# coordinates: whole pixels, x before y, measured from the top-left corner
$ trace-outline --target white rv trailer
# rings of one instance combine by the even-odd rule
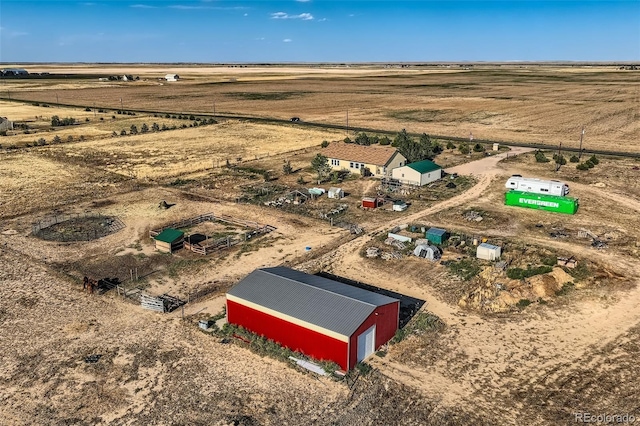
[[[535,178],[525,178],[518,175],[514,175],[506,181],[505,187],[508,189],[526,192],[561,196],[565,196],[569,194],[569,186],[565,183],[555,180],[543,180]]]

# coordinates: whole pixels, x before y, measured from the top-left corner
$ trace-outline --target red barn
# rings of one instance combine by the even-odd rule
[[[357,363],[367,358],[395,335],[399,324],[399,300],[325,278],[282,267],[256,269],[227,293],[227,315],[229,323],[241,326],[291,349],[305,354],[319,360],[332,360],[346,370],[352,369]]]

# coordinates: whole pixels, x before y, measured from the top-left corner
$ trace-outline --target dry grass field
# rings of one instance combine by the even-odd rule
[[[622,150],[639,153],[640,119],[640,102],[637,89],[640,79],[638,74],[613,67],[479,66],[469,70],[442,67],[397,69],[387,69],[372,66],[363,68],[281,67],[249,67],[243,68],[209,67],[173,69],[186,78],[176,83],[161,83],[156,79],[165,75],[158,67],[104,68],[84,68],[80,73],[95,73],[95,79],[79,73],[80,78],[45,80],[8,80],[0,91],[10,93],[13,98],[55,103],[57,93],[61,103],[119,109],[122,98],[126,109],[147,109],[158,111],[212,113],[215,104],[216,113],[287,119],[295,115],[309,122],[344,124],[349,109],[349,125],[395,131],[405,128],[409,131],[460,137],[467,137],[470,133],[481,139],[541,143],[577,147],[582,126],[587,128],[585,147],[589,149]],[[133,73],[142,77],[140,82],[97,82],[97,75]],[[52,72],[65,70],[52,68]]]
[[[193,121],[138,112],[136,116],[84,110],[85,102],[115,109],[124,96],[125,108],[205,113],[213,96],[218,110],[230,113],[340,123],[348,106],[351,124],[393,130],[421,131],[486,138],[557,142],[570,132],[576,143],[582,123],[587,126],[587,147],[616,147],[639,153],[636,74],[603,68],[479,67],[473,70],[292,67],[138,68],[42,66],[40,71],[81,75],[66,79],[4,81],[13,98],[31,99],[27,104],[0,100],[1,115],[28,124],[35,133],[0,136],[0,349],[0,417],[8,424],[332,425],[549,425],[572,424],[574,412],[640,415],[637,397],[640,289],[640,192],[637,159],[605,157],[591,170],[580,172],[572,162],[553,173],[551,163],[536,163],[531,152],[501,161],[506,152],[467,157],[451,149],[434,159],[462,176],[395,196],[412,202],[405,212],[360,210],[360,196],[377,194],[379,181],[354,175],[339,183],[322,182],[323,189],[339,184],[350,194],[343,200],[317,199],[296,207],[278,208],[263,205],[290,190],[318,186],[309,164],[323,140],[343,139],[344,132],[226,118],[209,125],[114,137],[111,132],[152,123],[181,126]],[[314,273],[320,270],[394,291],[425,301],[424,309],[440,318],[444,327],[421,329],[415,320],[404,339],[368,360],[374,371],[348,383],[320,377],[252,351],[235,338],[230,342],[199,330],[197,321],[220,313],[226,290],[257,267],[283,265]],[[504,244],[505,258],[524,268],[547,255],[575,256],[581,266],[572,285],[540,298],[529,296],[533,281],[500,278],[502,303],[469,295],[496,293],[491,265],[483,263],[471,279],[462,279],[453,267],[410,256],[389,260],[365,258],[366,247],[391,248],[383,243],[387,232],[401,223],[445,227],[451,231]],[[274,225],[277,230],[206,257],[182,250],[172,255],[156,252],[148,230],[208,212]],[[512,174],[566,180],[581,206],[574,216],[503,206],[504,180]],[[122,221],[125,228],[91,241],[45,241],[32,234],[32,226],[53,215],[94,213]],[[84,275],[121,282],[123,288],[189,299],[184,310],[165,314],[147,311],[111,290],[90,295],[81,290]],[[364,228],[359,237],[318,217],[341,203],[349,207],[338,219]],[[126,72],[142,77],[132,84],[97,82],[97,75]],[[453,262],[472,258],[473,249],[446,247],[444,259]],[[240,232],[220,224],[203,224],[187,229],[191,232]],[[51,115],[78,118],[79,125],[50,129]],[[600,251],[576,233],[584,227],[608,245]],[[54,102],[56,91],[61,103],[77,103],[78,108],[33,106],[32,102]],[[171,71],[186,78],[175,84],[161,84],[155,79]],[[552,276],[567,280],[568,272],[558,268],[536,281],[546,285]],[[25,147],[41,136],[49,142],[58,134],[64,143]],[[470,210],[482,212],[482,222],[468,221],[463,215]],[[295,172],[285,176],[282,165],[289,160]],[[62,222],[60,232],[73,232],[73,224]]]

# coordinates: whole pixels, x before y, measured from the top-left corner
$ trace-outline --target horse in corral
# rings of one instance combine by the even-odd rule
[[[86,276],[85,276],[83,280],[83,291],[87,291],[89,294],[93,294],[98,285],[97,281]]]

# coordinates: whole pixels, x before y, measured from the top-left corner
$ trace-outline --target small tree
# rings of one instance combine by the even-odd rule
[[[112,137],[117,137],[118,135],[119,134],[115,131],[112,132]]]
[[[463,154],[465,154],[465,155],[470,153],[470,149],[468,144],[466,143],[462,143],[458,146],[458,150]]]
[[[125,136],[127,133],[125,129],[122,129],[120,133],[121,136]]]
[[[62,140],[59,135],[56,135],[53,139],[52,143],[57,144],[61,143],[62,141]]]
[[[588,161],[589,161],[595,165],[599,164],[599,162],[598,158],[594,155],[592,155]]]
[[[452,150],[456,148],[455,144],[451,141],[448,141],[446,145],[446,149]]]
[[[283,166],[283,173],[286,175],[290,175],[292,172],[293,174],[293,168],[289,160],[286,160]]]
[[[130,134],[134,135],[138,134],[138,130],[137,126],[133,124],[132,126],[131,124],[130,130]]]
[[[73,140],[73,136],[69,135],[67,138],[67,142],[72,142]]]
[[[576,169],[579,170],[584,171],[589,169],[589,167],[585,164],[587,163],[581,163],[576,165]]]
[[[391,143],[391,141],[389,137],[385,136],[380,139],[379,144],[383,146],[390,145]]]
[[[160,128],[158,124],[154,122],[152,125],[151,129],[155,132],[160,131]]]
[[[555,163],[560,166],[562,165],[566,165],[567,163],[567,162],[566,158],[562,155],[556,155],[555,158]]]
[[[161,130],[164,131],[169,130],[169,127],[165,124],[163,124]]]
[[[85,136],[84,135],[80,135],[79,139],[80,141],[84,141],[85,140]]]
[[[147,133],[149,132],[149,128],[146,123],[143,123],[140,130],[142,134],[143,133]]]
[[[546,163],[550,161],[541,150],[537,150],[535,154],[536,163],[537,162],[542,163]]]
[[[325,140],[321,143],[321,146],[320,144],[321,148],[325,148],[329,146],[329,142]]]
[[[328,163],[328,158],[322,154],[318,154],[311,160],[311,165],[313,169],[317,173],[319,181],[322,181],[325,176],[331,171],[331,167]]]
[[[55,115],[51,117],[51,126],[56,127],[61,125],[60,122],[59,116]]]
[[[359,133],[356,137],[355,142],[356,144],[361,145],[369,146],[371,143],[370,139],[366,133]]]
[[[189,118],[189,120],[193,121],[195,120],[195,116],[194,115],[190,115]]]
[[[353,143],[353,142],[349,137],[345,137],[345,139],[343,141],[348,144]]]
[[[578,163],[579,161],[579,160],[578,156],[574,154],[574,155],[571,156],[569,161],[572,163]]]
[[[478,143],[476,143],[473,148],[473,151],[476,152],[483,152],[485,151],[485,147],[482,145]]]
[[[588,168],[590,169],[595,167],[595,165],[591,160],[587,160],[585,163]]]
[[[39,138],[36,143],[41,146],[46,145],[46,140],[43,138]]]

